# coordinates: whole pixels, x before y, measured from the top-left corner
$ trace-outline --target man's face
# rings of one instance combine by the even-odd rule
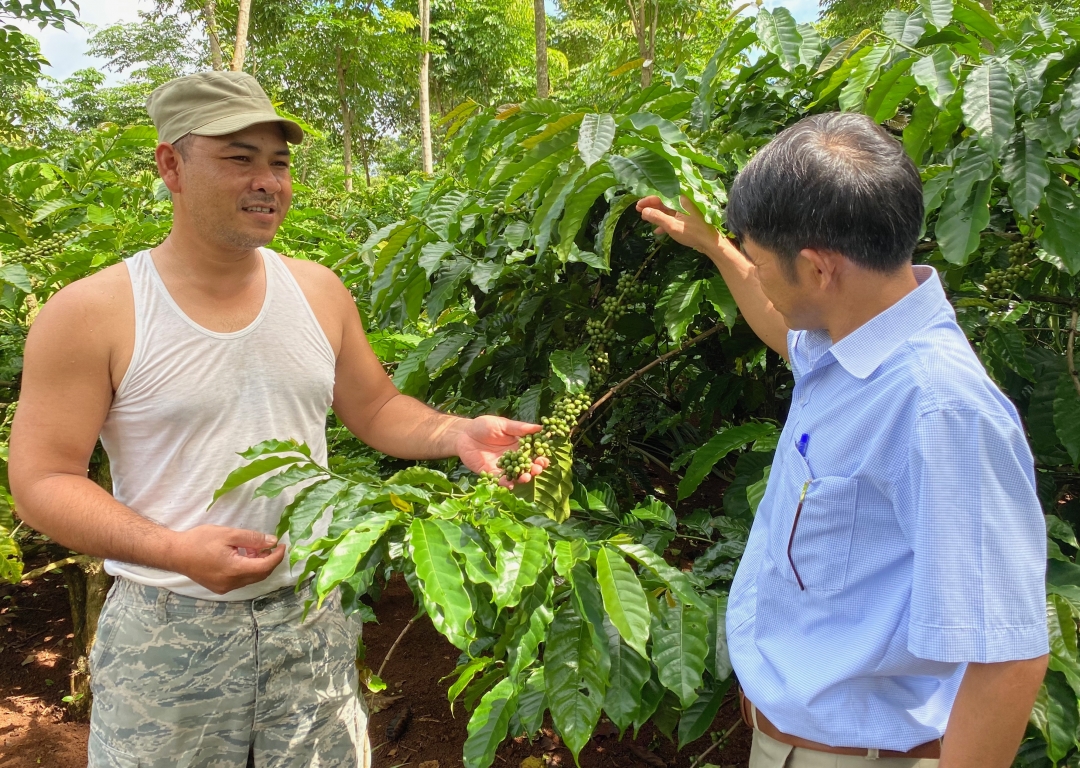
[[[818,292],[814,289],[816,282],[812,278],[813,266],[807,259],[800,256],[796,258],[794,275],[783,266],[775,253],[759,245],[749,238],[743,238],[741,245],[742,252],[754,267],[763,293],[785,320],[789,328],[796,330],[813,329],[825,327],[817,306]]]
[[[265,246],[272,240],[290,205],[292,196],[289,149],[278,123],[264,123],[221,137],[193,136],[187,145],[178,170],[182,202],[201,235],[219,242],[225,247],[245,250]]]

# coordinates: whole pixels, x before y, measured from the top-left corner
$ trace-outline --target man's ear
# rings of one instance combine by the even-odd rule
[[[184,161],[179,151],[171,144],[163,142],[156,147],[155,156],[158,172],[164,183],[171,193],[175,194],[181,191],[179,168]]]
[[[800,277],[809,279],[812,284],[822,289],[836,287],[838,277],[844,266],[845,258],[839,254],[831,251],[808,248],[804,248],[799,253],[801,264]]]

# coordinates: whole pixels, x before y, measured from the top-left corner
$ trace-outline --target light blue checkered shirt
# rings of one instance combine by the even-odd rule
[[[792,332],[787,341],[796,382],[790,414],[729,600],[727,627],[731,661],[749,699],[783,732],[834,746],[903,750],[942,737],[966,664],[1033,658],[1048,652],[1044,585],[1046,549],[1044,524],[1036,494],[1033,461],[1015,408],[989,379],[958,325],[934,269],[915,266],[919,288],[834,345],[825,331]],[[800,493],[810,480],[790,553],[805,588],[801,590],[787,553]],[[796,441],[809,434],[804,459]]]

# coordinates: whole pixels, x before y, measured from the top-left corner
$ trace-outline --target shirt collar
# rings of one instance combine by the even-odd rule
[[[894,305],[877,315],[835,344],[831,344],[826,330],[812,331],[805,334],[807,343],[806,352],[812,370],[817,364],[830,354],[849,374],[859,379],[867,379],[900,346],[916,332],[926,326],[948,303],[939,276],[934,268],[926,265],[916,265],[911,268],[919,285]]]

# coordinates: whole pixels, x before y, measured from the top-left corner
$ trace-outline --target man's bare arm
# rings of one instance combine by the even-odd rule
[[[743,315],[753,330],[764,343],[786,359],[788,355],[787,342],[788,327],[785,321],[762,292],[753,266],[737,248],[708,223],[687,198],[683,197],[683,206],[688,213],[678,212],[666,206],[655,195],[639,200],[636,206],[643,220],[656,226],[656,231],[668,234],[675,240],[708,256],[720,271]]]
[[[940,768],[1008,768],[1013,762],[1047,666],[1047,656],[1034,659],[985,664],[969,663],[958,692],[944,737]]]
[[[28,524],[62,544],[80,552],[182,573],[220,594],[265,578],[283,557],[284,549],[263,557],[244,556],[238,549],[260,551],[274,546],[276,541],[257,532],[206,525],[177,533],[152,522],[123,505],[87,477],[88,463],[113,398],[110,361],[113,353],[111,321],[119,315],[117,303],[131,298],[116,286],[116,272],[73,284],[56,295],[42,310],[30,331],[25,350],[21,397],[12,428],[9,475],[18,513]]]
[[[458,456],[474,471],[496,471],[495,461],[506,450],[517,446],[519,436],[539,431],[541,427],[491,416],[469,419],[441,413],[414,398],[401,394],[390,379],[368,342],[353,298],[333,273],[315,265],[293,265],[307,293],[322,298],[316,313],[324,329],[333,329],[328,336],[337,356],[333,409],[336,415],[351,432],[375,449],[392,456],[408,459],[431,459]]]

